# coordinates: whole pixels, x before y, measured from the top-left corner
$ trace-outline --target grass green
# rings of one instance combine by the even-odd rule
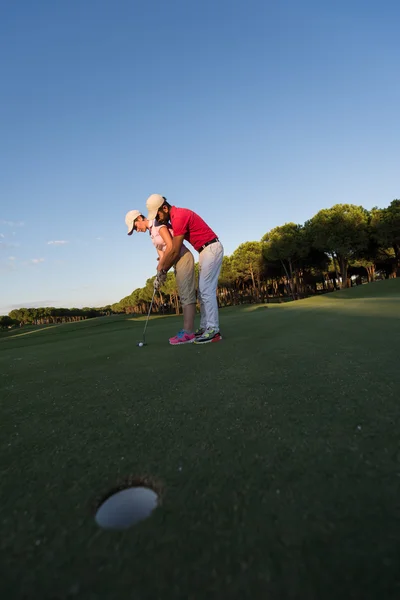
[[[399,598],[400,502],[400,441],[399,396],[400,282],[394,279],[285,305],[231,307],[221,311],[222,343],[201,346],[169,347],[166,341],[181,325],[177,317],[157,317],[148,322],[148,346],[141,349],[135,345],[141,338],[145,318],[111,317],[47,328],[21,336],[19,330],[0,339],[1,450],[0,462],[1,586],[3,598],[161,599],[252,598],[317,600]],[[99,497],[128,477],[151,477],[162,489],[162,505],[145,521],[125,532],[106,532],[96,526],[93,513]]]

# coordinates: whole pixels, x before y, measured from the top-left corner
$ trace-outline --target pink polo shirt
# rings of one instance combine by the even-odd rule
[[[201,217],[191,210],[189,209],[172,206],[170,210],[170,220],[175,236],[183,235],[185,240],[186,240],[198,251],[206,243],[217,237],[215,233],[205,222]]]
[[[168,223],[168,225],[163,224],[159,225],[155,218],[154,220],[149,222],[149,233],[152,241],[155,247],[162,252],[165,252],[166,245],[160,233],[160,229],[163,227],[166,227],[173,238],[174,234],[172,227]],[[190,250],[183,244],[182,245],[180,253],[180,257]]]

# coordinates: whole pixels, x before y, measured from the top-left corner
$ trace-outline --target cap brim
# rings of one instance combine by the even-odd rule
[[[134,231],[134,224],[132,224],[132,227],[130,231],[128,231],[127,235],[132,235]]]
[[[158,207],[157,209],[153,209],[148,211],[147,219],[150,220],[154,220],[156,218],[158,211]]]

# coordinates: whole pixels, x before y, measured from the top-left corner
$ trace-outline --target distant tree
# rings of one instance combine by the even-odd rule
[[[120,301],[111,305],[111,309],[113,313],[121,313],[125,312],[123,307],[121,305],[121,301]]]
[[[257,241],[242,243],[233,253],[230,260],[231,268],[237,275],[239,277],[245,280],[250,279],[252,286],[254,295],[258,298],[260,297],[260,293],[261,275],[263,271],[263,265],[262,242]]]
[[[236,303],[235,284],[238,278],[238,274],[234,267],[231,256],[224,256],[223,259],[218,282],[218,299],[221,305],[231,304]]]
[[[22,314],[20,310],[19,309],[15,309],[11,311],[10,312],[8,316],[13,319],[17,320],[20,322],[22,322]]]
[[[9,316],[5,315],[2,316],[0,316],[0,326],[2,329],[6,329],[18,323],[19,322],[13,319]]]
[[[308,254],[309,250],[307,239],[304,233],[302,226],[294,223],[288,223],[284,225],[277,227],[266,233],[262,239],[265,244],[263,248],[263,254],[267,263],[277,263],[281,266],[290,286],[291,293],[295,299],[299,292],[300,278],[301,260]]]
[[[306,231],[311,238],[313,246],[320,250],[329,254],[340,272],[342,280],[342,287],[348,287],[348,269],[350,261],[356,257],[360,251],[366,248],[368,244],[368,212],[362,207],[349,204],[337,204],[331,208],[321,210],[310,220],[305,225]]]
[[[222,287],[231,287],[234,283],[238,276],[235,270],[233,262],[231,256],[224,256],[223,258],[218,284]]]
[[[169,297],[169,304],[175,308],[176,315],[180,313],[179,298],[178,290],[175,276],[173,272],[169,271],[165,282],[161,289],[162,293]]]
[[[380,209],[375,209],[372,220],[376,233],[376,239],[379,245],[383,248],[392,248],[395,256],[392,275],[393,277],[400,276],[400,200],[398,199],[392,201],[389,207],[379,210]]]

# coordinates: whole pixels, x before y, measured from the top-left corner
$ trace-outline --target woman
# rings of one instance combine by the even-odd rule
[[[195,340],[194,327],[194,323],[196,308],[196,297],[195,280],[194,259],[192,254],[186,246],[182,244],[182,248],[179,257],[174,266],[175,276],[183,312],[184,323],[183,328],[177,335],[169,339],[170,345],[179,345],[193,342]],[[155,220],[148,220],[138,210],[133,210],[128,212],[125,218],[126,225],[128,226],[128,235],[132,235],[133,231],[144,232],[149,231],[151,239],[158,253],[159,259],[172,248],[173,231],[170,225],[164,224],[160,224]]]

